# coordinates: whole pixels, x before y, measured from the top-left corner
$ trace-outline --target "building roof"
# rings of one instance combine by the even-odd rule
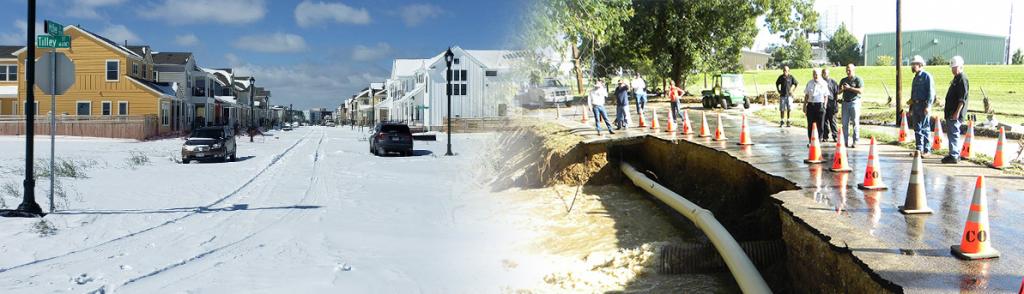
[[[511,60],[522,56],[517,55],[515,51],[505,50],[463,50],[468,54],[480,62],[484,66],[488,68],[503,68],[511,66]]]
[[[0,45],[0,58],[16,58],[13,56],[14,52],[18,51],[24,47],[22,46],[16,46]]]
[[[423,67],[428,63],[428,59],[395,59],[393,64],[392,73],[392,77],[408,76],[412,76],[419,69]]]
[[[154,64],[166,64],[183,65],[187,63],[192,57],[192,52],[157,52],[152,55]]]
[[[65,31],[71,28],[77,29],[83,32],[87,35],[89,35],[113,47],[118,50],[131,56],[142,58],[143,56],[128,48],[118,43],[83,28],[78,27],[74,25],[70,25],[65,27]]]
[[[202,68],[202,70],[206,72],[214,75],[215,79],[220,85],[225,86],[230,85],[233,80],[233,76],[231,73],[230,69],[224,70],[226,69],[216,69]]]
[[[260,87],[256,87],[255,90],[255,96],[262,97],[270,97],[271,95],[271,91],[265,90],[264,88]]]
[[[140,56],[145,56],[146,54],[150,49],[151,48],[147,45],[129,45],[125,47],[127,48],[131,51]]]
[[[969,32],[949,30],[939,29],[930,29],[926,30],[905,30],[901,32],[904,34],[927,33],[949,34],[962,35],[969,35],[985,37],[1002,38],[1006,39],[1006,36],[991,34]],[[884,32],[866,33],[865,36],[874,36],[890,34],[895,34],[895,31],[888,32]]]
[[[129,76],[131,80],[142,85],[155,92],[172,97],[176,96],[176,92],[172,83],[160,82],[155,82],[144,80]]]

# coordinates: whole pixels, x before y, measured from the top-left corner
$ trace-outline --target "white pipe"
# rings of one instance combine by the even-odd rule
[[[741,289],[743,293],[771,293],[770,289],[754,265],[728,231],[716,220],[711,212],[687,200],[679,195],[655,182],[637,170],[627,163],[623,162],[620,166],[623,173],[632,180],[634,184],[650,193],[689,219],[710,238],[711,242],[722,257]]]

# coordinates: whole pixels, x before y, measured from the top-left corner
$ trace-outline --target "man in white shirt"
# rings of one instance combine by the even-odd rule
[[[602,81],[597,81],[593,89],[589,92],[588,99],[588,103],[591,107],[594,114],[595,125],[598,135],[601,135],[600,122],[603,120],[610,134],[614,134],[611,128],[611,125],[604,107],[605,101],[608,95],[608,92]]]
[[[646,86],[646,82],[638,72],[635,77],[631,82],[630,86],[636,98],[636,107],[638,115],[642,115],[646,108],[647,99]]]
[[[808,139],[810,140],[813,131],[817,132],[819,140],[824,141],[823,125],[825,113],[825,103],[826,99],[831,93],[827,82],[822,78],[818,69],[812,69],[813,79],[806,84],[805,93],[804,111],[807,118],[807,127]]]

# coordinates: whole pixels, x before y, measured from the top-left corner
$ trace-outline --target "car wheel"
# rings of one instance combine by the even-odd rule
[[[237,159],[236,152],[233,152],[230,157],[230,161],[233,162],[235,162]]]
[[[192,161],[191,160],[187,158],[183,158],[185,159],[182,159],[181,163],[184,164],[188,164]]]

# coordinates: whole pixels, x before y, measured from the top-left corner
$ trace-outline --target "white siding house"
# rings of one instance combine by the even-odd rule
[[[425,126],[431,129],[441,129],[447,114],[447,79],[450,75],[452,80],[452,104],[451,113],[454,118],[484,118],[505,116],[512,102],[516,86],[511,79],[511,62],[519,56],[514,51],[500,50],[465,50],[456,46],[451,49],[454,56],[450,74],[446,70],[443,52],[429,59],[399,59],[394,61],[391,77],[385,82],[389,94],[384,104],[389,108],[390,119],[408,122],[413,125]]]

